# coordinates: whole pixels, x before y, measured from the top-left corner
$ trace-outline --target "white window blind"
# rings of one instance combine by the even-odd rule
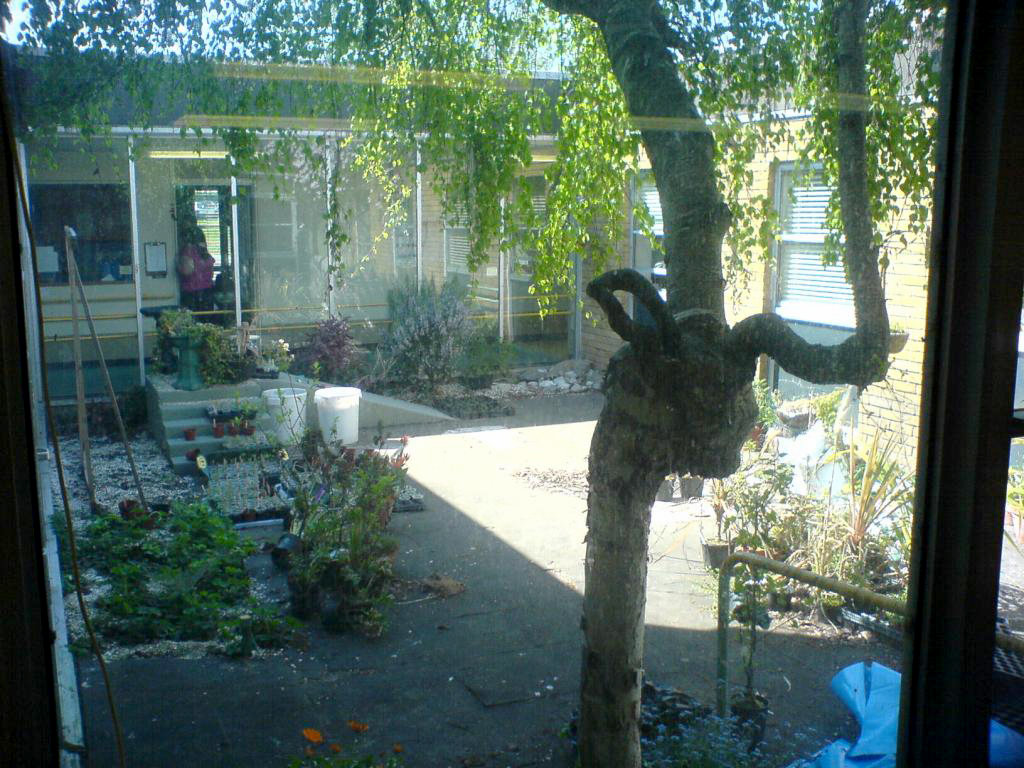
[[[788,319],[847,327],[854,327],[852,287],[847,283],[843,262],[827,266],[822,264],[822,255],[827,232],[825,222],[827,208],[832,190],[822,183],[820,176],[796,176],[791,169],[783,171],[780,181],[778,204],[782,228],[778,245],[779,287],[776,311]]]
[[[468,261],[470,252],[469,223],[468,207],[463,203],[456,203],[454,214],[446,217],[444,233],[444,250],[446,274],[469,274]]]
[[[468,259],[470,251],[469,229],[460,227],[458,228],[446,228],[444,235],[446,273],[469,274]]]
[[[661,203],[658,191],[652,179],[649,178],[640,184],[638,192],[652,218],[652,229],[655,237],[664,237],[664,223]]]

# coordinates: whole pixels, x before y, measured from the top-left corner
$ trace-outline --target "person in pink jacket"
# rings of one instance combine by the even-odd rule
[[[207,248],[205,237],[201,229],[195,227],[188,233],[186,241],[179,252],[177,264],[181,293],[181,306],[194,311],[213,309],[214,261]]]

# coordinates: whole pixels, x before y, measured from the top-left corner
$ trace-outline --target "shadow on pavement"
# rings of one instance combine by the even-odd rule
[[[581,595],[455,508],[428,491],[425,512],[396,515],[391,526],[401,545],[396,568],[400,577],[411,582],[438,573],[466,583],[466,592],[448,599],[430,599],[413,587],[389,609],[387,633],[379,640],[327,633],[314,624],[309,627],[307,644],[267,658],[242,661],[224,659],[130,658],[109,664],[132,766],[284,766],[304,752],[303,728],[317,728],[346,755],[389,754],[400,744],[405,766],[569,766],[570,748],[562,732],[578,704]],[[793,748],[818,746],[852,722],[828,691],[828,681],[837,669],[859,659],[877,658],[893,664],[889,650],[875,644],[850,647],[831,639],[772,635],[758,655],[758,685],[768,692],[782,738]],[[651,626],[647,638],[647,677],[658,683],[676,685],[709,705],[714,701],[715,632]],[[79,662],[90,765],[97,768],[116,765],[111,727],[95,662]],[[254,568],[272,571],[267,555],[255,557]],[[370,726],[359,734],[347,726],[350,719]]]

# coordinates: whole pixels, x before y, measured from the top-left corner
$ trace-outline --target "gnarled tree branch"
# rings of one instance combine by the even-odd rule
[[[605,273],[588,284],[586,291],[601,307],[608,319],[611,327],[620,337],[641,347],[651,347],[659,341],[661,352],[665,354],[677,354],[679,350],[679,335],[667,306],[652,283],[632,269],[620,269]],[[623,291],[631,294],[648,310],[656,325],[655,329],[634,322],[626,313],[620,302],[614,295],[614,291]]]
[[[856,328],[854,335],[836,346],[812,345],[800,337],[777,315],[768,313],[745,318],[731,332],[726,343],[734,355],[754,357],[764,352],[788,372],[810,382],[826,384],[852,384],[862,387],[884,378],[888,364],[888,319],[878,266],[878,252],[873,243],[873,231],[867,180],[866,155],[867,96],[864,51],[864,42],[867,0],[836,0],[832,9],[837,42],[838,123],[837,128],[840,206],[845,242],[844,255],[848,278],[853,287]]]

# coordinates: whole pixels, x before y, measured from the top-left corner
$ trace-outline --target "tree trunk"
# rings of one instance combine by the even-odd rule
[[[608,398],[592,440],[589,461],[591,483],[588,498],[588,529],[585,571],[586,584],[582,624],[585,640],[584,646],[579,739],[582,764],[591,768],[617,768],[640,765],[639,717],[642,677],[648,536],[651,505],[664,474],[652,460],[652,445],[643,437],[649,430],[641,420],[617,407],[614,398]]]
[[[741,446],[757,418],[750,385],[758,356],[766,352],[790,372],[812,382],[865,385],[885,377],[888,324],[877,264],[866,183],[865,134],[867,119],[863,45],[867,0],[835,1],[828,9],[835,23],[837,81],[843,94],[836,126],[847,274],[854,290],[857,330],[847,342],[831,347],[809,344],[794,333],[779,316],[771,313],[749,317],[730,330],[725,324],[721,250],[732,216],[718,193],[713,138],[679,74],[679,62],[663,36],[664,19],[656,2],[646,0],[545,0],[555,11],[585,15],[596,23],[603,36],[612,66],[650,158],[664,214],[669,293],[667,306],[646,279],[631,270],[613,271],[591,282],[586,292],[601,305],[613,330],[629,343],[612,358],[606,379],[606,400],[591,445],[580,728],[579,741],[583,768],[641,768],[639,735],[648,536],[651,508],[660,481],[671,471],[724,478],[738,467]],[[631,292],[655,320],[654,328],[635,324],[614,296],[615,291]]]

